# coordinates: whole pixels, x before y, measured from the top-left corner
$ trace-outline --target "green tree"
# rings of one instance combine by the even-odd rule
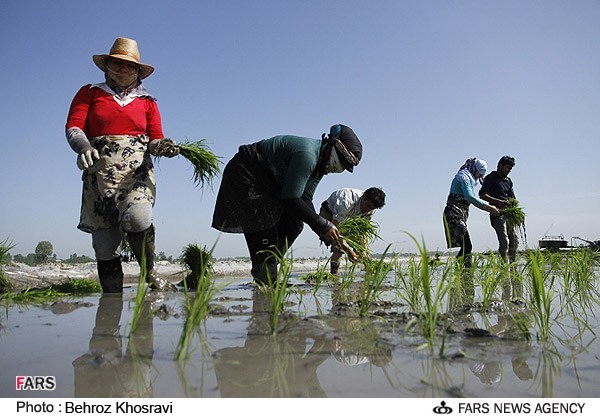
[[[64,262],[68,263],[73,264],[85,263],[94,261],[95,260],[85,255],[80,255],[80,256],[75,253],[71,254],[69,258]]]
[[[42,263],[47,262],[49,257],[53,254],[53,245],[48,241],[40,241],[37,245],[35,249],[35,261],[38,263]]]

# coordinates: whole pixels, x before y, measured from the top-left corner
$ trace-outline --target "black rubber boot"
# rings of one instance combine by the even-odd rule
[[[110,260],[97,260],[97,266],[98,274],[101,286],[104,293],[122,293],[123,289],[123,271],[120,257]]]
[[[128,232],[127,235],[127,239],[130,245],[132,251],[141,267],[144,259],[145,259],[146,276],[146,282],[150,284],[152,288],[169,291],[177,291],[177,288],[171,283],[159,277],[155,269],[155,233],[154,226],[152,225],[146,230],[138,233]]]
[[[257,261],[252,257],[252,266],[251,273],[253,277],[255,282],[260,285],[273,285],[277,280],[278,269],[278,265],[274,257],[269,258],[265,259],[260,259]]]

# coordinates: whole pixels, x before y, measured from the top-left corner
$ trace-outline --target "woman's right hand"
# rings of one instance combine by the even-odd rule
[[[80,170],[85,170],[94,165],[94,163],[100,159],[100,155],[96,149],[90,146],[81,152],[78,155],[77,161],[77,165]]]

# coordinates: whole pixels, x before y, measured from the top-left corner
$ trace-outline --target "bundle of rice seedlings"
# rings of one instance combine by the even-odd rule
[[[508,205],[500,210],[501,215],[505,218],[507,224],[513,227],[519,227],[524,226],[525,222],[525,217],[526,215],[522,208],[519,205],[519,201],[514,198],[508,198]]]
[[[102,290],[100,283],[96,280],[81,278],[83,279],[70,279],[63,283],[51,285],[50,288],[60,293],[67,294],[89,294],[101,292]]]
[[[508,226],[513,228],[518,231],[523,239],[526,240],[525,224],[525,220],[526,214],[520,206],[519,201],[514,198],[508,198],[508,204],[509,205],[499,210],[501,214],[504,218]]]
[[[381,239],[378,235],[378,225],[371,220],[364,217],[351,217],[339,223],[338,228],[340,236],[353,248],[360,260],[370,259],[368,247],[369,243],[371,243],[376,239]]]
[[[213,178],[217,176],[220,172],[220,160],[208,147],[205,140],[203,139],[193,142],[186,142],[179,145],[180,155],[187,159],[192,165],[194,171],[193,176],[193,181],[196,186],[202,186],[206,184],[210,184]]]
[[[338,281],[340,279],[335,275],[330,273],[322,270],[319,271],[308,273],[300,277],[299,280],[303,280],[306,283],[319,283],[319,284],[323,282],[328,283],[333,283]]]
[[[188,244],[183,250],[181,258],[181,262],[186,266],[189,271],[185,279],[185,284],[189,290],[194,290],[198,288],[198,285],[202,279],[204,274],[212,270],[213,265],[212,256],[212,252],[205,247],[201,247],[196,244]]]
[[[0,302],[6,302],[24,306],[30,304],[36,304],[45,305],[58,298],[66,296],[69,294],[61,293],[50,287],[40,289],[38,288],[28,288],[20,292],[7,292],[3,294],[0,294]]]

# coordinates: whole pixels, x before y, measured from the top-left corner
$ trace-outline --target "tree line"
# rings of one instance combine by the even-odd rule
[[[26,255],[16,254],[14,256],[7,252],[3,254],[4,262],[11,262],[23,263],[29,265],[37,265],[52,262],[60,261],[65,263],[74,264],[92,262],[96,260],[86,255],[79,255],[76,253],[71,254],[67,259],[58,260],[57,256],[54,252],[53,246],[50,241],[40,241],[37,245],[34,252]],[[124,245],[122,256],[125,261],[133,261],[134,258],[128,245]],[[159,261],[175,262],[172,256],[168,256],[162,251],[157,254],[156,259]]]

